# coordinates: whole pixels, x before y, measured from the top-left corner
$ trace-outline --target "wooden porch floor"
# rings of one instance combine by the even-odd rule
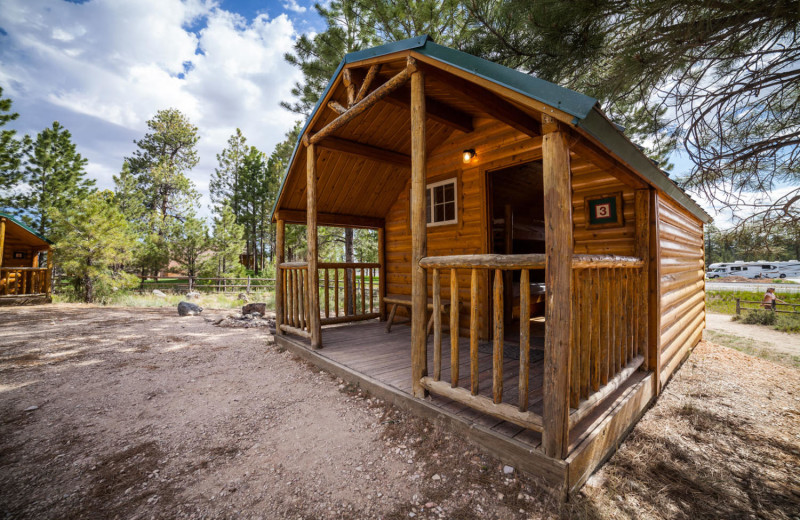
[[[309,340],[291,335],[278,337],[305,348],[309,353],[334,362],[389,387],[393,391],[412,400],[411,381],[410,328],[406,325],[395,325],[390,333],[385,333],[385,323],[376,320],[322,328],[323,349],[311,351]],[[481,427],[498,437],[510,440],[530,451],[540,452],[541,434],[479,412],[462,404],[437,395],[432,395],[424,401],[436,408],[450,413],[469,425]],[[606,399],[606,406],[600,406],[571,430],[569,452],[573,452],[613,411],[618,404],[618,399],[641,381],[647,375],[643,372],[638,372]],[[529,410],[542,415],[543,351],[544,325],[534,323],[532,330],[531,363],[529,382]],[[511,353],[518,350],[518,345],[507,341],[505,346],[503,403],[518,405],[518,386],[519,360]],[[492,356],[491,343],[482,341],[479,356],[479,390],[481,395],[491,397],[492,379]],[[469,339],[462,337],[459,341],[459,386],[469,389]],[[442,381],[450,381],[450,335],[442,334]],[[428,339],[428,374],[433,375],[433,339],[431,335]]]

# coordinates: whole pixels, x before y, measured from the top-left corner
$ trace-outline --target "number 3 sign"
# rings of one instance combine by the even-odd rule
[[[598,196],[585,197],[586,229],[606,228],[613,227],[619,227],[623,225],[622,193],[622,192]]]

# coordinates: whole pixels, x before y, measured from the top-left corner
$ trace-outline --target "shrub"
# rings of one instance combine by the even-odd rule
[[[800,333],[800,316],[796,316],[778,315],[775,325],[775,329],[786,332],[793,333]]]
[[[776,321],[776,313],[769,310],[754,310],[752,311],[748,311],[741,320],[742,323],[764,325],[775,325]]]

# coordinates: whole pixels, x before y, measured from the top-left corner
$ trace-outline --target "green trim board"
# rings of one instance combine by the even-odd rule
[[[573,116],[573,124],[595,139],[652,185],[666,193],[705,224],[713,219],[685,192],[670,179],[633,143],[623,134],[621,129],[602,114],[596,99],[527,74],[469,54],[434,43],[429,36],[425,35],[346,54],[333,75],[299,135],[303,136],[345,65],[394,53],[413,50],[421,54],[507,88]],[[285,186],[287,175],[294,163],[300,144],[299,140],[282,180],[271,216],[273,220]]]
[[[0,216],[9,220],[41,240],[46,241],[49,245],[54,243],[30,227],[9,214],[4,212],[0,212]]]

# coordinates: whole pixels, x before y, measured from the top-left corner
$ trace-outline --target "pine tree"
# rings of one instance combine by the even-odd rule
[[[114,195],[109,191],[91,193],[84,197],[74,200],[63,208],[55,208],[52,212],[52,236],[55,240],[54,249],[60,267],[78,297],[85,302],[106,301],[114,291],[131,287],[136,284],[136,279],[125,273],[119,267],[129,261],[135,240],[125,217],[116,205]]]
[[[228,204],[238,218],[240,214],[240,200],[241,194],[240,179],[245,157],[248,152],[245,138],[238,127],[235,133],[228,140],[228,145],[217,157],[218,165],[211,177],[209,187],[211,199],[214,206],[215,212],[219,212],[224,204]]]
[[[215,267],[217,277],[228,277],[241,271],[241,266],[239,259],[245,244],[243,226],[237,223],[232,210],[230,206],[224,205],[218,217],[214,219],[213,235],[211,239],[211,243],[214,254],[211,265]]]
[[[17,119],[19,114],[11,111],[12,102],[10,98],[2,98],[3,90],[0,86],[0,210],[9,211],[17,207],[16,198],[17,192],[22,176],[22,172],[20,168],[24,149],[29,144],[27,135],[19,140],[14,129],[2,129],[6,124]]]
[[[86,179],[85,166],[87,162],[76,150],[75,144],[71,140],[71,133],[55,121],[51,128],[44,129],[28,147],[25,152],[26,163],[23,175],[23,182],[27,187],[26,191],[20,195],[18,206],[22,212],[23,220],[43,235],[49,235],[51,228],[50,214],[53,209],[62,210],[75,204],[86,197],[93,189],[95,181]]]
[[[208,236],[208,231],[205,221],[189,215],[181,225],[175,226],[169,242],[170,246],[171,258],[186,268],[187,272],[190,277],[196,276],[198,267],[198,260],[201,254],[205,252],[209,246],[210,240]]]
[[[168,236],[170,225],[182,220],[194,211],[199,196],[193,184],[186,175],[198,163],[197,143],[199,139],[197,128],[178,109],[166,109],[158,111],[155,117],[146,123],[150,131],[143,139],[134,142],[138,148],[131,157],[126,158],[131,174],[136,178],[138,190],[144,195],[144,206],[150,219],[150,230],[162,236]]]

